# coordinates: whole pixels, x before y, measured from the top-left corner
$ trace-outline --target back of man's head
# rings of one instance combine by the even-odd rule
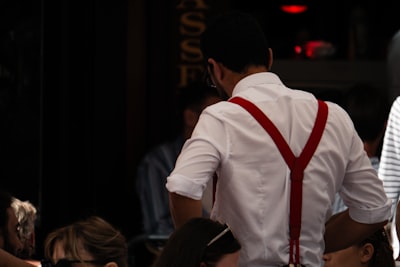
[[[203,109],[209,105],[213,104],[222,100],[217,91],[216,88],[208,86],[201,82],[193,82],[182,88],[181,87],[177,94],[177,107],[178,117],[180,117],[180,121],[179,130],[183,135],[185,139],[189,137],[193,131],[194,125],[197,121]]]
[[[208,86],[201,82],[191,82],[187,86],[180,88],[177,95],[178,99],[178,105],[179,113],[182,114],[185,109],[191,109],[198,112],[201,112],[203,108],[203,105],[208,97],[220,97],[216,89]]]
[[[207,26],[201,37],[201,49],[205,60],[212,58],[231,70],[239,73],[245,71],[246,67],[253,65],[260,66],[269,66],[269,46],[263,30],[257,20],[249,14],[238,11],[231,11],[212,18],[208,21]]]

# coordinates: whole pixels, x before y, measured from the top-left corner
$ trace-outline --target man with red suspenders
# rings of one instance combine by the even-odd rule
[[[317,100],[312,94],[286,87],[277,75],[269,71],[272,65],[272,51],[269,47],[263,31],[255,19],[247,14],[238,12],[229,12],[211,20],[201,38],[201,47],[211,82],[230,99],[210,106],[203,111],[191,137],[184,145],[172,173],[168,176],[166,186],[170,193],[170,207],[176,228],[191,218],[201,216],[201,198],[207,182],[216,174],[215,200],[210,217],[227,224],[241,243],[240,267],[304,266],[321,267],[323,253],[342,249],[360,241],[385,224],[390,215],[390,202],[384,192],[382,184],[372,166],[348,114],[336,104]],[[329,221],[336,192],[341,195],[349,209]]]

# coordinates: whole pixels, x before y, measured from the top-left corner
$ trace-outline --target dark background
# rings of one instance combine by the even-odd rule
[[[22,200],[29,200],[38,207],[39,213],[37,241],[39,250],[45,234],[54,228],[90,214],[99,214],[121,229],[129,240],[141,233],[141,216],[138,200],[134,190],[134,177],[137,164],[146,151],[153,146],[173,136],[175,116],[173,106],[177,83],[175,68],[179,48],[176,37],[178,14],[175,8],[178,2],[159,0],[124,0],[114,1],[92,0],[81,1],[73,0],[0,0],[0,188],[9,191]],[[293,48],[300,40],[296,37],[303,28],[308,32],[310,40],[327,40],[336,46],[336,54],[323,62],[384,62],[389,39],[400,26],[398,17],[399,1],[380,0],[350,1],[345,0],[309,1],[309,9],[305,14],[291,15],[279,11],[280,1],[238,0],[210,1],[206,1],[209,7],[208,15],[227,9],[240,9],[253,13],[266,30],[277,61],[310,60],[293,56]],[[351,14],[358,5],[367,13],[355,23],[368,30],[361,47],[350,38],[353,22]],[[339,73],[334,79],[341,80]]]

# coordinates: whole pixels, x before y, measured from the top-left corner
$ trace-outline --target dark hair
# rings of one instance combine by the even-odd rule
[[[196,112],[200,114],[205,106],[206,101],[210,97],[217,97],[223,99],[219,95],[217,89],[209,86],[208,86],[202,82],[198,81],[191,83],[184,87],[180,88],[177,92],[177,96],[176,115],[180,120],[174,123],[178,123],[176,128],[179,135],[182,131],[182,127],[184,127],[184,118],[183,114],[186,109],[189,109]]]
[[[224,255],[236,252],[240,250],[241,246],[237,240],[233,235],[231,231],[228,231],[210,245],[207,244],[219,234],[223,232],[228,227],[225,225],[207,218],[194,218],[173,232],[163,249],[160,255],[156,260],[153,267],[199,267],[201,262],[205,262],[209,266],[214,266]]]
[[[226,67],[235,72],[243,72],[249,66],[254,65],[258,66],[260,65],[268,67],[269,57],[268,43],[263,30],[257,20],[249,14],[238,11],[230,11],[210,19],[207,23],[206,28],[201,37],[200,44],[204,59],[212,58],[221,63]]]
[[[390,106],[387,95],[379,90],[379,89],[371,85],[362,83],[358,83],[348,89],[343,102],[343,107],[349,114],[360,137],[364,141],[372,141],[377,139],[382,134],[383,134],[390,110]]]
[[[208,97],[220,97],[216,89],[212,87],[206,85],[202,82],[193,82],[182,88],[181,87],[177,94],[177,98],[178,100],[177,105],[179,114],[182,114],[185,109],[190,109],[201,112],[202,107]]]
[[[383,267],[381,266],[390,267],[395,267],[395,262],[393,256],[393,250],[388,238],[387,232],[386,232],[385,228],[381,228],[368,238],[361,242],[357,247],[361,247],[367,243],[371,243],[374,248],[374,253],[368,265],[370,267]]]

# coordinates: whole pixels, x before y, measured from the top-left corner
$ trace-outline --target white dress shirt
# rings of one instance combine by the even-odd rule
[[[290,186],[289,170],[283,158],[271,138],[254,118],[239,105],[224,101],[210,106],[204,110],[190,139],[186,141],[173,171],[167,179],[166,186],[168,190],[197,200],[201,199],[208,180],[212,178],[215,170],[219,176],[211,218],[227,223],[242,245],[239,267],[283,266],[289,262],[289,208]],[[331,215],[331,208],[336,194],[339,190],[344,203],[349,207],[351,217],[355,220],[364,223],[376,223],[390,217],[390,201],[386,198],[381,181],[377,176],[349,117],[345,111],[336,104],[328,102],[329,107],[327,124],[320,142],[313,157],[305,170],[303,184],[302,221],[300,240],[300,262],[307,266],[320,266],[324,249],[324,224]],[[240,96],[253,102],[268,116],[280,131],[296,156],[300,154],[313,128],[318,107],[316,98],[311,94],[303,91],[288,89],[274,73],[265,72],[251,75],[241,80],[234,89],[233,96]]]

